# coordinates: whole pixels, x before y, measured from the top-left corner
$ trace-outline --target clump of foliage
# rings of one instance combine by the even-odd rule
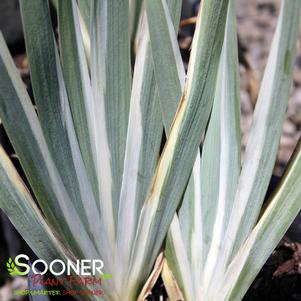
[[[81,300],[136,301],[150,274],[155,261],[167,235],[165,252],[168,264],[186,300],[239,300],[301,207],[301,162],[299,145],[278,188],[265,210],[260,211],[273,169],[292,78],[301,7],[300,0],[283,1],[278,24],[256,107],[245,156],[241,161],[239,82],[235,0],[203,0],[198,18],[187,75],[180,55],[177,38],[182,0],[144,0],[121,1],[117,0],[57,0],[59,42],[55,40],[47,0],[27,0],[20,3],[35,106],[29,97],[2,37],[0,37],[0,116],[30,185],[31,194],[4,150],[0,147],[0,206],[38,256],[49,262],[54,259],[101,258],[105,264],[104,271],[113,277],[103,282],[104,297],[80,296]],[[163,135],[168,138],[161,154],[160,147]],[[163,277],[169,292],[170,277]],[[130,56],[136,53],[133,71]],[[203,136],[204,140],[200,156],[200,141]]]

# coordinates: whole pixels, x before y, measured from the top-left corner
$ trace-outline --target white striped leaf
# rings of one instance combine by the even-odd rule
[[[153,55],[160,98],[164,123],[167,134],[172,124],[178,105],[179,100],[182,96],[185,79],[185,73],[177,42],[174,26],[177,28],[179,19],[178,14],[181,3],[169,2],[169,10],[165,1],[161,1],[148,2],[147,9],[148,17],[150,25],[154,30],[152,31],[151,40],[153,47],[152,51]],[[197,219],[200,213],[198,206],[199,202],[194,205],[190,200],[194,200],[195,192],[199,197],[200,177],[199,179],[200,169],[199,165],[200,159],[199,154],[197,154],[197,159],[194,165],[193,173],[186,190],[181,211],[185,211],[184,215],[180,213],[181,227],[180,231],[178,217],[175,216],[171,226],[167,240],[166,252],[166,256],[170,266],[180,283],[185,283],[185,285],[180,285],[188,299],[193,299],[194,283],[189,281],[191,272],[188,259],[192,257],[195,264],[199,264],[197,256],[198,248],[194,253],[190,247],[188,253],[188,241],[191,237],[188,232],[190,231],[188,224],[194,223],[194,218],[191,218],[192,214]],[[198,228],[194,230],[200,235],[193,235],[193,240],[195,244],[199,245],[202,228]],[[175,16],[173,23],[171,19],[170,13]],[[161,36],[164,36],[164,43],[160,43]],[[170,68],[166,68],[166,62],[168,62]],[[189,217],[188,220],[185,215],[188,211]],[[181,231],[185,233],[182,237]],[[172,5],[176,8],[172,10]]]
[[[130,28],[130,34],[132,46],[132,47],[136,48],[134,47],[138,45],[135,45],[137,34],[139,31],[139,23],[142,17],[143,5],[144,0],[129,0],[129,8],[130,16],[129,14]],[[136,49],[132,49],[133,52],[136,53]]]
[[[179,219],[176,214],[175,216],[168,233],[166,246],[166,257],[170,267],[176,279],[181,290],[185,296],[186,300],[195,300],[196,298],[201,276],[200,270],[202,265],[202,232],[200,200],[201,194],[200,183],[200,156],[197,155],[190,180],[186,189],[183,201],[179,211]]]
[[[129,119],[129,124],[125,156],[125,160],[120,198],[120,203],[118,221],[118,230],[117,241],[118,247],[124,268],[128,269],[131,250],[133,246],[133,242],[137,227],[138,218],[158,160],[163,130],[162,120],[152,63],[152,59],[147,31],[145,30],[144,37],[139,46],[135,64]]]
[[[82,19],[83,17],[84,24],[87,30],[88,35],[90,31],[91,21],[91,12],[92,8],[91,4],[92,4],[91,0],[78,0],[78,6],[81,13]]]
[[[208,120],[213,100],[212,86],[215,82],[222,43],[223,31],[219,29],[224,27],[226,14],[225,9],[229,1],[204,1],[194,39],[189,69],[187,86],[162,155],[147,199],[144,205],[140,216],[135,244],[132,255],[133,261],[131,272],[131,283],[139,284],[139,280],[149,271],[160,248],[184,191],[194,162],[199,144],[199,140]],[[208,26],[211,30],[209,35]]]
[[[72,252],[65,247],[60,241],[54,228],[50,227],[32,198],[28,190],[22,181],[18,173],[2,147],[0,147],[0,180],[1,184],[0,189],[0,206],[9,217],[15,227],[38,257],[49,263],[53,260],[60,259],[64,261],[69,260],[75,261],[76,259]],[[92,296],[81,296],[80,300],[95,301],[99,300],[99,298]]]
[[[49,226],[46,222],[31,196],[29,191],[21,179],[18,173],[7,155],[0,145],[0,177],[1,181],[0,192],[0,204],[6,215],[8,215],[16,228],[22,235],[22,236],[31,247],[36,254],[42,258],[49,260],[50,258],[55,259],[59,254],[65,258],[69,257],[73,260],[74,256],[65,247],[61,245],[57,239],[54,229]]]
[[[109,224],[113,222],[117,225],[119,198],[122,179],[128,120],[130,103],[131,83],[130,46],[129,36],[128,1],[110,0],[93,1],[92,8],[91,49],[91,74],[92,86],[95,99],[95,106],[97,122],[98,136],[97,156],[100,187],[101,203],[106,203],[107,208],[103,213]],[[112,229],[115,237],[115,229],[110,225],[109,229]],[[112,210],[109,206],[113,206]]]
[[[137,226],[138,217],[147,194],[150,183],[153,176],[159,155],[159,149],[163,132],[162,119],[162,115],[159,104],[153,65],[148,29],[144,18],[142,30],[140,34],[142,38],[139,44],[138,52],[135,65],[129,123],[124,171],[120,201],[118,236],[118,248],[124,265],[128,268],[130,252]],[[178,3],[175,7],[176,12],[175,15],[179,16],[180,6]],[[174,22],[179,23],[179,18]],[[175,35],[174,28],[172,33]],[[177,107],[177,103],[173,107]]]
[[[223,285],[221,290],[216,292],[215,300],[240,300],[243,296],[260,270],[291,224],[298,213],[301,209],[301,180],[300,176],[301,172],[301,144],[300,140],[293,156],[292,160],[287,168],[276,192],[270,199],[268,205],[257,224],[235,256],[223,278]],[[296,8],[296,12],[300,12],[300,8]]]
[[[213,224],[216,228],[214,246],[219,246],[219,237],[222,233],[223,227],[226,224],[233,199],[240,168],[240,147],[239,92],[237,44],[235,14],[235,8],[234,1],[229,2],[224,42],[216,85],[214,102],[209,124],[205,139],[202,155],[202,168],[196,162],[192,174],[195,182],[192,189],[188,186],[179,214],[182,236],[186,246],[186,250],[193,279],[191,283],[180,275],[176,271],[174,274],[179,281],[188,301],[200,299],[202,295],[201,280],[207,279],[204,273],[204,266],[208,261],[207,254],[212,238]],[[174,240],[179,239],[171,229],[169,238]],[[168,250],[167,254],[172,252],[177,255],[178,249]],[[187,294],[188,288],[193,286],[193,293]],[[213,265],[216,260],[212,249]],[[178,265],[183,264],[178,261]]]
[[[194,300],[194,278],[189,261],[187,251],[187,247],[184,243],[183,239],[184,237],[182,229],[177,215],[175,215],[171,223],[167,238],[165,254],[168,264],[172,273],[175,277],[178,285],[186,300]],[[193,178],[191,176],[189,185],[195,185],[191,181]]]
[[[182,1],[168,1],[169,8],[165,0],[155,0],[153,1],[146,1],[146,6],[147,18],[150,30],[150,38],[155,71],[163,117],[166,133],[169,133],[170,129],[182,95],[185,81],[185,71],[178,44],[175,28],[178,28],[180,19],[179,16]],[[172,12],[173,17],[170,16]]]
[[[80,28],[78,16],[77,7],[74,0],[70,1],[63,1],[59,0],[59,11],[58,9],[59,25],[60,51],[61,56],[63,73],[68,94],[69,102],[76,132],[84,162],[86,167],[90,182],[96,199],[98,199],[98,187],[95,167],[96,165],[95,137],[94,104],[90,80]]]
[[[71,154],[71,149],[68,137],[66,125],[66,116],[64,115],[68,109],[68,99],[62,100],[60,92],[61,88],[64,84],[63,78],[58,78],[56,63],[56,47],[53,34],[48,4],[44,1],[21,1],[21,7],[22,17],[30,69],[31,80],[34,94],[35,104],[36,104],[40,122],[49,148],[54,160],[59,164],[58,169],[64,184],[72,201],[77,211],[82,213],[84,205],[80,193],[80,187],[81,183],[76,174],[75,167]],[[86,215],[79,215],[86,226],[88,223],[88,219]],[[32,11],[38,12],[32,16]],[[65,106],[66,110],[62,110]],[[72,118],[71,123],[73,128]]]
[[[84,213],[88,218],[87,232],[91,235],[89,235],[102,258],[106,264],[107,271],[112,268],[112,262],[111,250],[109,247],[109,240],[106,232],[101,229],[105,228],[101,219],[95,198],[88,177],[80,150],[73,124],[72,117],[68,101],[67,91],[64,85],[64,81],[58,55],[57,58],[57,72],[59,83],[60,98],[62,103],[61,106],[62,110],[68,137],[70,143],[71,153],[75,168],[76,175],[80,184],[80,197],[83,207],[83,211],[77,212],[81,217]]]
[[[229,260],[236,252],[256,222],[263,202],[272,173],[275,162],[290,89],[292,81],[292,73],[295,60],[296,48],[299,26],[300,1],[293,0],[291,1],[282,1],[280,14],[268,61],[264,75],[250,131],[238,186],[228,229],[227,229],[225,246],[226,254],[223,258]]]
[[[69,78],[69,85],[72,95],[69,94],[69,102],[72,96],[79,106],[75,108],[79,114],[84,118],[85,112],[81,111],[86,109],[86,115],[88,124],[87,130],[90,137],[86,143],[90,143],[87,147],[91,147],[93,156],[93,167],[96,171],[96,175],[94,179],[88,178],[96,185],[95,190],[97,191],[101,222],[102,227],[99,231],[103,232],[102,237],[105,237],[105,241],[97,242],[98,248],[105,245],[104,258],[109,266],[113,259],[111,254],[115,254],[115,223],[113,211],[112,197],[110,192],[111,184],[111,179],[109,166],[110,160],[108,148],[105,144],[106,138],[106,132],[103,123],[105,119],[103,116],[104,110],[101,105],[97,103],[98,99],[92,90],[87,64],[84,58],[84,50],[83,43],[81,36],[79,21],[75,1],[59,1],[59,14],[62,20],[60,33],[61,43],[64,42],[61,46],[62,50],[67,58],[64,66],[64,54],[63,57],[63,65],[67,71],[66,75],[68,76],[67,83]],[[74,55],[75,62],[72,61],[72,57],[68,56],[68,48]],[[74,87],[78,87],[77,94],[74,94]],[[91,211],[97,208],[90,207]],[[79,135],[77,140],[81,141]],[[97,224],[93,225],[97,228]],[[93,223],[93,218],[90,222]]]
[[[74,207],[59,175],[48,148],[36,113],[22,81],[6,46],[2,35],[0,35],[0,72],[1,76],[0,89],[0,115],[6,131],[15,150],[26,175],[43,211],[52,226],[54,226],[60,235],[72,249],[79,258],[84,254],[89,258],[93,258],[97,253]]]
[[[215,268],[219,263],[219,252],[223,247],[223,242],[225,233],[230,217],[240,174],[241,164],[241,160],[240,156],[241,150],[240,111],[240,90],[238,52],[236,14],[236,7],[235,0],[229,1],[224,41],[220,62],[218,76],[216,84],[214,104],[205,138],[202,156],[202,166],[201,179],[211,179],[202,181],[202,193],[201,197],[202,205],[203,242],[204,248],[203,257],[207,259],[204,267],[203,276],[205,290],[210,285]],[[216,195],[213,189],[217,191]]]

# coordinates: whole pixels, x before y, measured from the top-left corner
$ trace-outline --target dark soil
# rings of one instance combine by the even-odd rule
[[[272,254],[256,278],[243,300],[246,301],[286,301],[301,300],[301,284],[300,263],[301,265],[300,257],[294,253],[294,244],[282,242]]]

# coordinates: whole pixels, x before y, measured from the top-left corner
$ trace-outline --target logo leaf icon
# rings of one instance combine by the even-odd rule
[[[113,276],[110,274],[103,273],[101,277],[105,280],[107,280],[111,278]]]
[[[22,274],[15,265],[14,261],[13,261],[10,257],[6,263],[7,270],[11,276],[15,276],[20,275]]]

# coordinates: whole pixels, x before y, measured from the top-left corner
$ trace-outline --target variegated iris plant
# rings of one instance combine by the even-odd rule
[[[31,193],[26,187],[4,150],[0,149],[0,206],[39,257],[49,261],[53,259],[100,258],[105,262],[104,272],[112,274],[112,278],[103,282],[104,297],[81,296],[79,300],[103,300],[134,301],[149,276],[167,233],[165,253],[167,260],[163,275],[168,292],[172,294],[170,275],[172,271],[186,300],[240,300],[253,279],[301,207],[301,152],[298,148],[276,192],[265,209],[261,211],[262,204],[273,169],[292,78],[301,5],[299,0],[283,0],[279,20],[256,108],[244,159],[241,164],[239,83],[235,0],[203,0],[201,6],[193,42],[187,76],[184,69],[177,42],[176,34],[179,24],[181,0],[61,0],[55,1],[58,14],[58,47],[52,27],[48,3],[44,0],[20,0],[21,10],[35,106],[29,97],[2,37],[0,43],[0,116],[30,185]],[[161,154],[160,147],[163,136],[169,137]],[[198,149],[203,136],[202,156]]]

